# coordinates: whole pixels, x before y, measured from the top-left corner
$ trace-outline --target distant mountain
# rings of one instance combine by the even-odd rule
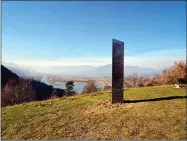
[[[97,68],[92,66],[84,65],[86,66],[49,66],[44,69],[48,70],[46,71],[54,74],[69,75],[81,75],[90,74],[94,73]]]
[[[41,75],[30,68],[26,68],[15,64],[13,63],[2,62],[3,65],[10,70],[20,77],[31,77]]]
[[[82,76],[89,77],[110,77],[112,74],[112,64],[96,67],[87,65],[83,66],[50,66],[43,68],[42,68],[40,73],[34,71],[30,68],[22,68],[21,66],[10,63],[4,63],[5,66],[9,69],[15,73],[19,76],[23,76],[28,77],[33,76],[52,75],[59,75],[65,77],[73,76],[84,77]],[[161,72],[158,70],[156,70],[152,68],[143,68],[136,66],[124,66],[124,74],[127,75],[135,73],[140,74],[147,75],[151,75]]]
[[[135,73],[139,74],[139,75],[143,74],[141,75],[150,75],[154,74],[159,73],[159,70],[156,70],[152,68],[143,68],[136,66],[124,66],[124,73],[125,75],[129,75]],[[97,74],[102,75],[107,75],[105,76],[113,74],[112,73],[112,66],[110,63],[109,65],[105,65],[105,66],[98,67],[97,72]]]
[[[110,64],[106,65],[97,67],[89,66],[50,66],[45,68],[46,71],[51,73],[52,74],[57,74],[63,76],[85,76],[87,77],[92,76],[107,77],[112,75],[112,65]],[[131,74],[136,73],[140,75],[140,74],[147,75],[152,75],[160,72],[158,71],[160,70],[156,70],[152,68],[143,68],[136,66],[124,66],[124,74],[127,75]]]
[[[126,75],[134,73],[146,75],[150,75],[155,74],[160,72],[160,70],[156,70],[152,68],[143,68],[136,66],[125,66],[124,69],[124,71]]]
[[[112,65],[110,64],[108,65],[106,65],[98,67],[96,71],[96,74],[101,75],[110,76],[112,73]]]

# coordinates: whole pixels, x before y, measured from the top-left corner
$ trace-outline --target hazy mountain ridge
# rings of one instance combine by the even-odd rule
[[[2,62],[2,66],[3,65],[11,71],[13,72],[20,77],[27,77],[40,76],[41,74],[41,73],[34,71],[32,68],[28,67],[23,67],[19,65],[12,63]]]
[[[44,69],[42,70],[46,72],[41,72],[34,71],[34,69],[28,67],[28,68],[17,65],[16,64],[3,62],[3,66],[4,65],[9,69],[15,73],[19,76],[27,77],[34,76],[38,76],[49,74],[49,75],[51,74],[69,76],[73,75],[74,76],[98,76],[102,77],[111,76],[112,74],[112,64],[96,67],[87,65],[88,66],[50,66],[43,68]],[[124,74],[127,75],[134,73],[146,75],[151,75],[161,72],[158,70],[156,70],[152,68],[143,68],[136,66],[124,66]]]

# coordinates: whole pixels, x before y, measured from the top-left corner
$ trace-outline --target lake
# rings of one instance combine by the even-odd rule
[[[51,85],[55,88],[65,89],[65,84],[67,83],[63,82],[57,82],[54,84],[48,84],[48,78],[46,76],[42,77],[42,79],[40,81],[48,85]],[[84,87],[86,84],[86,82],[74,82],[74,89],[73,90],[78,93],[81,94],[83,91]],[[104,88],[104,86],[102,85],[98,85],[96,86],[99,91],[99,89],[103,90]]]

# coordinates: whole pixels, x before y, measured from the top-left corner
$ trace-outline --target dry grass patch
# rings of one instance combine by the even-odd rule
[[[148,104],[147,102],[135,103],[118,103],[112,104],[111,100],[106,100],[108,101],[105,101],[97,103],[97,105],[95,106],[91,106],[89,107],[85,110],[83,111],[87,114],[99,114],[110,113],[116,110],[121,109],[128,109],[134,107],[146,106]]]

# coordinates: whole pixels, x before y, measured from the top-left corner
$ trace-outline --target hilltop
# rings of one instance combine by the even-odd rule
[[[2,139],[9,140],[40,140],[42,139],[47,140],[74,139],[78,140],[85,139],[90,140],[105,139],[122,140],[129,139],[136,140],[159,139],[182,140],[186,140],[186,93],[185,89],[174,89],[173,86],[157,86],[153,87],[131,88],[124,91],[125,104],[117,104],[111,105],[110,98],[111,100],[111,91],[105,91],[89,94],[91,95],[82,95],[42,101],[32,102],[10,106],[2,108]]]

